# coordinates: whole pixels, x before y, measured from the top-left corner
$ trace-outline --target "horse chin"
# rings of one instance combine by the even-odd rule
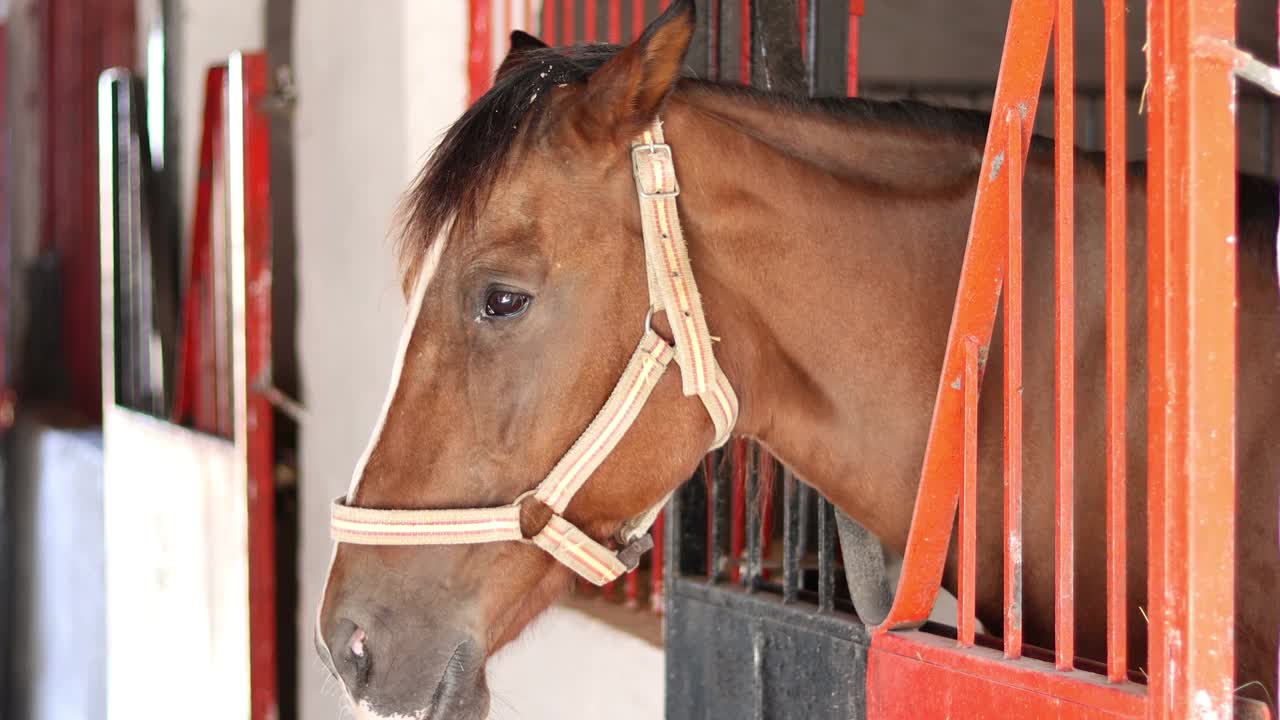
[[[410,712],[380,712],[377,706],[364,699],[352,705],[356,720],[482,720],[488,717],[491,698],[482,670],[477,681],[471,683],[466,687],[454,686],[442,694],[438,689],[428,707]]]

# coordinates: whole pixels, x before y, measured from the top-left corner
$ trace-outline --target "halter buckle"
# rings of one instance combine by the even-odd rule
[[[628,544],[620,551],[616,555],[617,559],[626,567],[628,572],[633,571],[638,567],[640,560],[644,554],[654,547],[654,543],[652,537],[648,532]]]
[[[657,199],[676,198],[680,193],[679,181],[674,172],[674,163],[672,151],[668,144],[645,143],[633,146],[631,150],[633,177],[639,194],[646,199]],[[648,153],[654,163],[663,161],[652,157],[659,154],[664,155],[669,172],[664,172],[663,176],[670,176],[676,186],[668,192],[660,189],[653,191],[647,190],[645,181],[642,176],[640,153]]]

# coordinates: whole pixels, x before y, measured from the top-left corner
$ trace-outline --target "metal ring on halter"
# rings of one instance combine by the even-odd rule
[[[655,307],[651,305],[646,314],[644,322],[644,332],[646,335],[652,331],[652,322],[655,312]]]

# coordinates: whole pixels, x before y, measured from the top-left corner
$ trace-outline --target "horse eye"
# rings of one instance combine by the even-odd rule
[[[497,318],[510,318],[518,316],[526,310],[532,299],[529,295],[507,290],[493,290],[487,295],[484,312],[486,317]]]

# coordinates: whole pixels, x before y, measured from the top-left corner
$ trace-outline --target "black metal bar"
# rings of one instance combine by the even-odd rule
[[[834,609],[835,574],[835,552],[836,530],[833,506],[823,498],[818,498],[818,541],[819,611],[829,612]]]
[[[798,0],[753,0],[751,10],[752,44],[751,78],[753,86],[766,91],[801,96],[808,95],[804,58],[801,51]]]
[[[786,603],[796,602],[800,577],[799,558],[797,551],[799,547],[799,498],[796,478],[790,469],[784,467],[783,494],[783,599]]]
[[[748,20],[741,15],[742,3],[738,0],[720,0],[718,4],[719,29],[719,41],[717,45],[718,81],[737,84],[741,76],[741,26]]]
[[[678,490],[673,501],[674,508],[678,499],[679,513],[673,512],[668,516],[666,526],[668,538],[674,529],[680,539],[678,545],[667,544],[666,557],[675,559],[674,571],[687,576],[705,576],[708,571],[707,523],[708,515],[708,491],[704,464],[700,463],[693,477]],[[673,576],[667,575],[668,582]]]
[[[747,507],[746,518],[746,557],[745,570],[742,577],[744,585],[749,591],[754,590],[761,576],[762,562],[762,510],[763,506],[761,490],[762,463],[772,460],[763,456],[761,448],[754,442],[748,447],[746,482]]]
[[[729,451],[722,449],[715,452],[713,458],[714,479],[712,484],[710,546],[711,567],[707,570],[711,582],[722,582],[728,577],[725,553],[728,546],[732,494],[731,481],[732,470]]]
[[[811,76],[808,88],[811,95],[817,97],[847,97],[848,64],[849,0],[810,0],[809,45]]]

